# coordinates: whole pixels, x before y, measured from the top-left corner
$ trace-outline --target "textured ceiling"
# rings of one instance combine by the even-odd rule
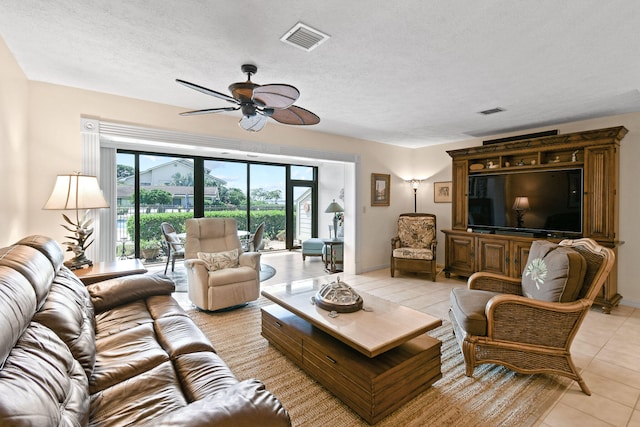
[[[174,81],[177,77],[227,94],[228,84],[246,79],[239,69],[244,62],[258,65],[258,74],[251,79],[258,84],[287,83],[296,86],[302,94],[296,104],[320,115],[321,123],[308,129],[410,147],[418,147],[554,124],[594,117],[640,111],[640,36],[640,1],[634,0],[445,1],[425,0],[384,1],[292,0],[282,1],[124,0],[3,0],[0,4],[0,33],[29,79],[131,97],[193,109],[227,107],[229,103],[183,87]],[[278,40],[298,21],[331,35],[329,40],[309,53]],[[486,117],[477,112],[499,106],[507,111]],[[266,126],[279,126],[272,121]]]

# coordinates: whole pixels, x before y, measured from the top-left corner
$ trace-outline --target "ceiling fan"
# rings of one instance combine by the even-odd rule
[[[244,130],[257,132],[261,130],[269,117],[283,124],[296,125],[313,125],[320,122],[320,118],[315,114],[303,108],[293,105],[300,95],[298,89],[293,86],[285,84],[277,84],[259,85],[251,81],[251,76],[257,72],[257,66],[250,64],[245,64],[241,66],[242,72],[247,74],[247,82],[232,83],[228,88],[232,95],[231,96],[179,79],[176,82],[205,94],[213,96],[235,104],[233,107],[214,108],[183,112],[179,114],[184,116],[241,110],[243,116],[239,122],[239,126]]]

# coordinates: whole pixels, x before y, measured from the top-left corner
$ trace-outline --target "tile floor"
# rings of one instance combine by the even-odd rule
[[[538,427],[612,426],[640,427],[640,309],[622,305],[613,310],[610,315],[603,314],[599,308],[592,308],[574,341],[572,351],[574,361],[581,371],[592,392],[591,396],[584,395],[575,383],[563,393],[555,403],[537,422]],[[441,273],[435,283],[427,276],[399,275],[391,279],[388,268],[359,275],[347,275],[340,273],[341,279],[358,289],[383,297],[392,292],[396,298],[401,294],[403,304],[424,312],[447,319],[449,293],[453,287],[466,285],[464,281],[455,278],[447,279]],[[284,282],[328,275],[319,257],[308,257],[303,263],[300,252],[278,252],[261,256],[264,263],[274,266],[277,272],[274,277],[261,283],[263,287]],[[192,308],[187,293],[176,293],[175,297],[185,308]],[[183,268],[180,262],[175,268]]]

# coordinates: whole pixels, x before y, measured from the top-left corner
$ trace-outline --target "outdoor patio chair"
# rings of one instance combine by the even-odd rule
[[[185,254],[184,247],[184,243],[179,238],[173,226],[169,222],[164,222],[160,225],[165,242],[165,246],[167,258],[164,273],[166,275],[170,260],[172,267],[172,272],[175,270],[175,259],[184,259]]]

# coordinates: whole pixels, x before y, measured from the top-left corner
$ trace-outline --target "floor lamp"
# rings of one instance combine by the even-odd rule
[[[86,265],[92,266],[93,262],[86,257],[85,250],[95,241],[90,239],[94,230],[91,226],[94,220],[88,217],[89,209],[108,208],[109,206],[104,197],[98,183],[97,177],[77,173],[68,175],[58,175],[52,193],[42,209],[49,210],[75,210],[76,216],[75,222],[66,215],[62,214],[66,223],[61,226],[74,235],[64,236],[74,241],[63,242],[67,247],[67,251],[74,251],[75,257],[63,263],[70,269],[78,269]],[[85,210],[81,217],[79,210]]]
[[[414,213],[417,213],[417,190],[421,184],[422,180],[414,179],[406,181],[409,182],[413,190],[414,200]]]

